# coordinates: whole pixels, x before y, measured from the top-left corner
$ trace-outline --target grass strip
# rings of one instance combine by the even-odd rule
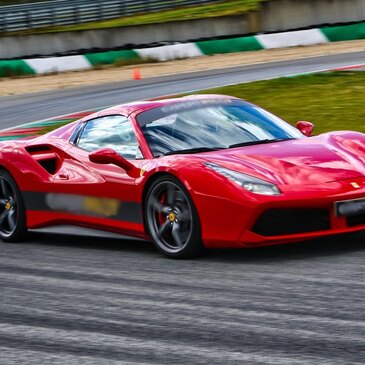
[[[356,72],[344,71],[342,72],[332,72],[282,78],[235,85],[201,91],[201,93],[226,94],[242,98],[266,109],[292,124],[300,120],[307,120],[315,123],[315,134],[337,130],[353,130],[365,132],[365,110],[364,106],[365,84],[365,72]]]

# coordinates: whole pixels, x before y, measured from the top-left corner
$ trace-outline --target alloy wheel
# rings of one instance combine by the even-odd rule
[[[17,226],[18,216],[18,205],[15,192],[9,182],[5,177],[1,176],[0,179],[0,234],[4,237],[8,237],[12,235],[15,231]]]
[[[150,233],[154,241],[163,252],[170,254],[176,254],[184,250],[191,240],[194,226],[192,207],[186,194],[180,186],[171,181],[161,181],[153,187],[149,194],[147,204],[147,222]]]

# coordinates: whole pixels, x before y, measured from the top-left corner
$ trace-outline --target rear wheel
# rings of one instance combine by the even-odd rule
[[[167,256],[171,258],[187,258],[199,255],[203,252],[203,246],[201,242],[200,225],[197,213],[189,194],[184,186],[180,181],[173,177],[167,176],[162,176],[154,181],[147,194],[145,208],[145,222],[149,234],[158,249]]]
[[[25,209],[24,202],[20,191],[16,183],[10,174],[4,170],[0,170],[0,236],[1,240],[9,242],[18,242],[25,239],[27,233]]]

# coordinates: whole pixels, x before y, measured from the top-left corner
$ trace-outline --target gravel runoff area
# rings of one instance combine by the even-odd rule
[[[133,77],[133,69],[138,68],[141,72],[141,76],[144,78],[174,74],[215,69],[225,67],[281,61],[315,56],[330,55],[334,54],[361,51],[365,50],[365,40],[350,41],[332,43],[303,47],[294,47],[288,48],[236,53],[201,57],[157,63],[153,63],[120,67],[109,67],[84,71],[80,71],[68,72],[57,74],[16,78],[8,78],[0,79],[0,96],[4,96],[52,90],[63,89],[73,87],[106,83],[116,81],[131,80]]]

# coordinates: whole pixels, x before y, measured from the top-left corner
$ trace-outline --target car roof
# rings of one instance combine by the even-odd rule
[[[171,98],[171,97],[138,101],[114,106],[103,110],[97,115],[100,116],[114,114],[122,114],[127,116],[135,112],[141,112],[146,111],[150,109],[159,107],[175,103],[181,103],[193,100],[200,100],[215,99],[219,100],[226,99],[237,99],[236,97],[224,95],[214,94],[196,94],[187,96]]]

